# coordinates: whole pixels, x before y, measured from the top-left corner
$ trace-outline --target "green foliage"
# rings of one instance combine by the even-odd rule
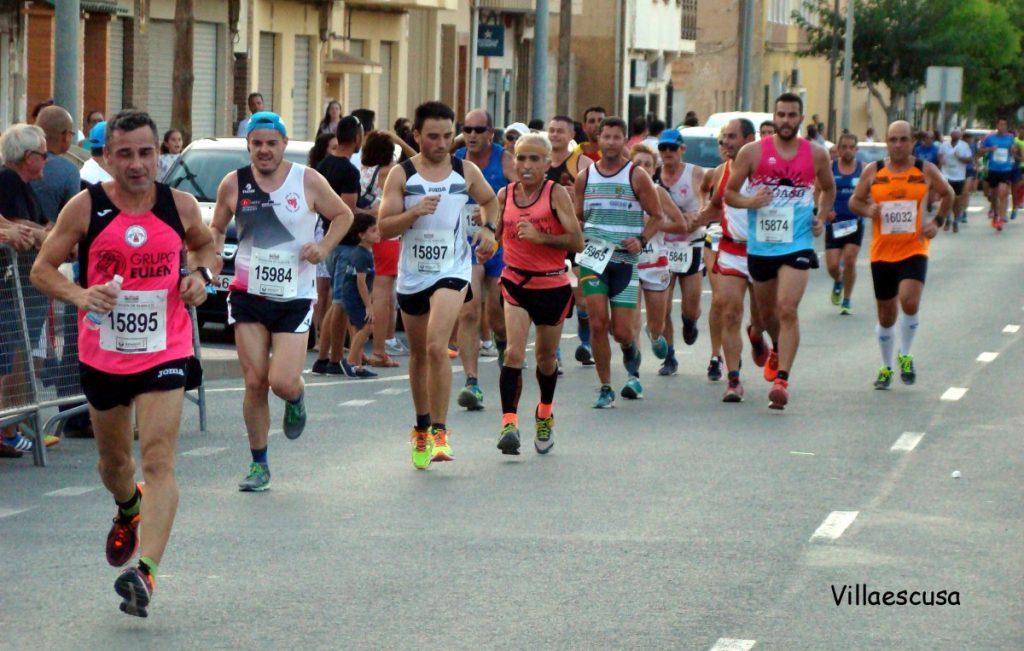
[[[867,87],[891,115],[899,98],[921,87],[925,81],[927,66],[964,66],[964,100],[975,107],[981,116],[1014,109],[1024,103],[1024,60],[1021,55],[1024,38],[1024,0],[854,0],[855,16],[852,59],[852,80],[858,85]],[[804,0],[804,15],[817,15],[816,26],[795,11],[793,18],[807,33],[809,43],[800,56],[829,57],[836,37],[839,53],[844,51],[845,8],[835,15],[832,0]],[[888,102],[876,87],[883,83],[891,90]],[[841,59],[836,72],[843,75]]]

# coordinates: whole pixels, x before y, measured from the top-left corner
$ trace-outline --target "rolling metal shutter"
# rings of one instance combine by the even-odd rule
[[[111,20],[110,27],[109,54],[109,68],[106,116],[111,117],[123,108],[124,51],[124,24],[121,19],[115,17]]]
[[[173,69],[175,32],[173,22],[153,20],[149,26],[149,97],[147,111],[155,122],[161,135],[170,128],[173,96]]]
[[[358,74],[348,73],[346,76],[348,105],[344,107],[343,113],[350,114],[354,110],[358,108],[365,108],[363,104],[363,76]],[[349,53],[359,57],[364,57],[364,42],[360,40],[351,40],[349,44]]]
[[[309,130],[309,104],[310,78],[311,38],[305,35],[296,35],[295,40],[295,57],[292,95],[293,101],[292,132],[294,138],[298,140],[308,140],[310,135]]]
[[[192,99],[192,140],[216,136],[216,122],[218,102],[218,43],[217,24],[197,22],[195,26],[193,48],[193,71],[194,77]]]
[[[394,53],[395,43],[391,42],[381,42],[380,48],[380,62],[382,69],[380,79],[380,99],[376,122],[379,128],[390,129],[392,124],[391,113],[392,58]]]
[[[270,111],[274,110],[273,102],[276,89],[275,64],[276,54],[275,50],[276,40],[274,33],[266,32],[261,32],[259,38],[259,71],[257,92],[262,94],[264,102],[264,109]]]

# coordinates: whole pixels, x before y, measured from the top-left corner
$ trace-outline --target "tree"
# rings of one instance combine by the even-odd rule
[[[193,65],[193,49],[195,0],[176,0],[175,11],[175,41],[171,127],[181,131],[184,144],[190,143],[192,132],[192,99],[194,78]]]
[[[964,103],[971,105],[984,117],[1015,109],[1024,103],[1024,64],[1020,56],[1024,34],[1024,0],[854,0],[855,4],[855,27],[853,36],[852,77],[855,84],[867,88],[883,107],[889,121],[895,120],[901,99],[924,84],[928,66],[964,66]],[[833,0],[804,0],[804,13],[794,12],[794,21],[807,32],[808,44],[800,56],[831,56],[834,38],[838,39],[839,52],[844,50],[845,20],[834,13]],[[881,83],[889,88],[889,100],[882,95]],[[815,15],[819,18],[813,22],[807,18]],[[837,75],[843,75],[840,63]]]

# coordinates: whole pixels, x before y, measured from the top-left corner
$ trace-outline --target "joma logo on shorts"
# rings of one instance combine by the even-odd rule
[[[157,380],[168,376],[174,375],[184,377],[185,374],[183,369],[179,368],[164,368],[166,369],[161,369],[158,373]]]

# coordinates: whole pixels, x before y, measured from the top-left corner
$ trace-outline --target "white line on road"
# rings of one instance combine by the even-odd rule
[[[958,387],[950,387],[941,395],[941,400],[946,401],[958,401],[968,392],[968,388]]]
[[[889,450],[893,452],[909,452],[913,450],[924,436],[924,432],[904,432],[895,442]]]
[[[100,487],[94,486],[70,486],[64,488],[45,493],[44,496],[55,497],[72,497],[82,495],[98,489]]]
[[[351,384],[355,383],[362,384],[382,382],[390,382],[410,379],[408,374],[357,380],[349,379],[336,381],[316,382],[305,382],[305,389],[335,386],[345,384]],[[206,393],[240,392],[245,390],[244,386],[240,387],[226,387],[206,389]],[[461,366],[453,366],[452,371],[455,373],[463,371]]]
[[[729,638],[719,638],[711,648],[710,651],[749,651],[756,644],[756,640],[749,640]]]
[[[971,213],[976,212],[980,212],[985,210],[985,206],[972,206],[967,208],[966,207],[966,212],[970,212]]]
[[[227,447],[200,447],[181,453],[182,456],[190,456],[201,457],[210,456],[221,452],[227,450]]]
[[[1016,324],[1008,324],[1003,328],[1002,332],[1009,334],[1017,333],[1020,329],[1021,326]]]
[[[822,539],[827,540],[834,540],[839,538],[847,528],[851,525],[858,515],[859,511],[832,511],[824,521],[811,536],[810,541]]]
[[[995,360],[998,356],[998,352],[982,352],[976,359],[976,361],[981,362],[991,362]]]
[[[805,456],[815,456],[815,453],[811,452],[799,451],[790,451],[791,456],[792,455]]]
[[[409,388],[394,387],[390,387],[376,392],[376,394],[381,395],[400,395],[409,391]]]
[[[377,401],[370,399],[355,399],[353,400],[349,400],[338,404],[339,407],[360,407],[368,405],[373,403]]]
[[[21,509],[11,509],[0,507],[0,519],[8,517],[27,511],[32,507]]]

